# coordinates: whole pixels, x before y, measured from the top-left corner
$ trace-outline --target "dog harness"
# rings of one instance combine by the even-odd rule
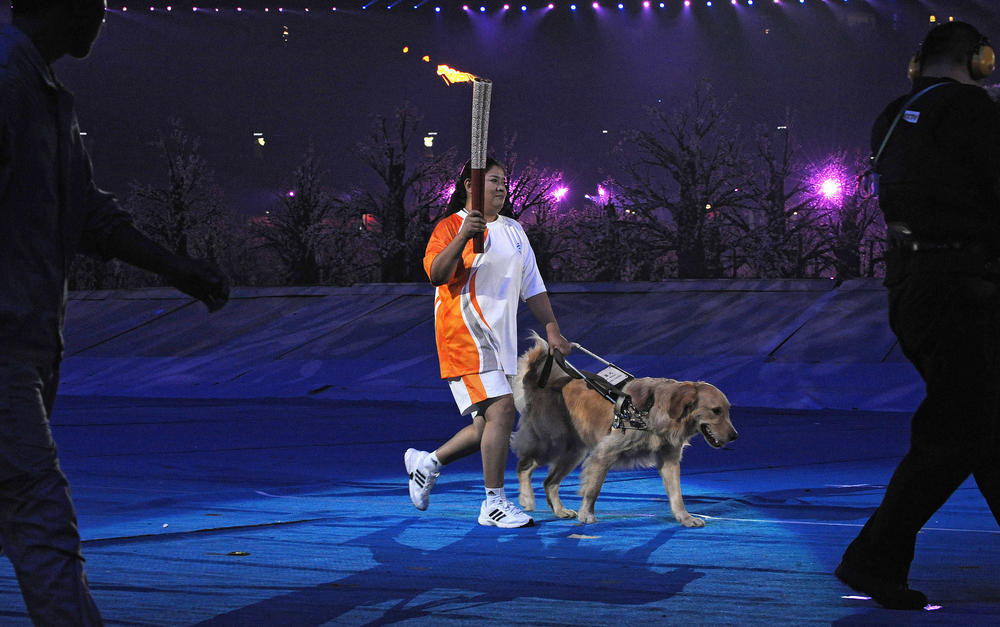
[[[584,380],[588,388],[595,390],[603,397],[614,405],[613,429],[624,429],[648,430],[647,420],[652,402],[644,410],[635,407],[629,394],[625,393],[623,389],[625,385],[637,377],[574,342],[571,346],[603,363],[606,367],[597,373],[580,370],[567,361],[557,348],[550,352],[539,376],[538,387],[543,389],[549,380],[553,359],[572,378]]]

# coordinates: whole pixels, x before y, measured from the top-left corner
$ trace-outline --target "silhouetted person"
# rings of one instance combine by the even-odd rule
[[[205,302],[212,312],[228,302],[228,279],[210,263],[175,256],[137,231],[111,195],[98,189],[92,180],[90,160],[81,140],[71,94],[57,82],[50,65],[65,54],[81,59],[88,54],[103,24],[105,0],[13,0],[12,23],[0,27],[0,319],[0,546],[13,564],[29,614],[37,625],[98,625],[103,623],[87,586],[75,513],[65,476],[61,473],[49,423],[58,386],[67,290],[66,272],[77,251],[105,259],[115,257],[164,276],[172,285]]]
[[[872,129],[872,148],[876,155],[888,135],[875,169],[880,173],[880,205],[889,226],[890,247],[886,257],[890,324],[906,357],[913,363],[926,383],[926,395],[912,418],[910,448],[891,478],[881,504],[846,551],[835,574],[848,585],[873,597],[879,604],[892,609],[921,609],[927,602],[926,595],[907,586],[918,531],[971,473],[996,519],[1000,522],[1000,227],[1000,110],[978,83],[993,71],[994,55],[986,39],[969,23],[951,22],[932,28],[911,63],[912,92],[887,105]]]

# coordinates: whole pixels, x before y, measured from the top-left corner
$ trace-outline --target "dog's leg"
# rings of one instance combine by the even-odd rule
[[[611,465],[611,459],[600,455],[598,450],[595,450],[585,463],[581,475],[581,481],[580,492],[582,499],[577,518],[582,523],[594,523],[597,519],[594,510],[594,506]]]
[[[519,459],[517,466],[517,471],[519,483],[519,490],[518,501],[521,507],[526,511],[533,511],[535,508],[535,497],[531,480],[533,471],[538,468],[539,464],[532,458]]]
[[[559,496],[559,488],[562,482],[580,462],[586,454],[586,450],[578,451],[570,450],[552,464],[549,472],[543,483],[544,490],[549,507],[557,518],[575,518],[578,512],[564,507]]]
[[[687,511],[681,494],[680,481],[680,466],[679,461],[659,460],[659,472],[670,503],[671,510],[677,521],[685,527],[705,527],[705,520],[693,516]]]

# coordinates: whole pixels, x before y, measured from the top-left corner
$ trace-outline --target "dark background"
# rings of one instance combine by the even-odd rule
[[[817,160],[836,150],[866,150],[869,125],[887,100],[908,89],[905,64],[929,26],[929,15],[973,21],[986,35],[1000,33],[1000,13],[991,0],[941,2],[832,0],[760,0],[753,6],[695,0],[689,9],[677,0],[647,9],[631,0],[622,11],[610,2],[596,12],[586,1],[574,12],[561,0],[552,11],[537,3],[504,11],[496,1],[466,12],[452,0],[435,13],[433,0],[416,9],[406,0],[389,9],[384,0],[365,10],[357,3],[334,4],[285,6],[254,0],[237,13],[233,0],[192,11],[191,3],[142,5],[115,1],[100,39],[88,60],[58,60],[56,74],[74,93],[100,185],[124,195],[132,181],[156,183],[166,170],[152,143],[174,117],[201,142],[201,149],[235,211],[257,215],[267,208],[310,146],[319,155],[334,192],[370,182],[369,174],[351,150],[366,134],[375,115],[389,116],[407,102],[424,117],[422,131],[437,131],[435,151],[456,145],[464,159],[469,151],[471,87],[445,84],[434,72],[438,62],[493,79],[490,146],[498,151],[505,136],[516,132],[519,155],[565,172],[574,199],[593,192],[604,177],[620,174],[612,149],[626,130],[646,124],[645,107],[683,105],[701,79],[710,79],[717,97],[734,100],[732,120],[749,139],[755,128],[772,129],[791,115],[790,135],[805,160]],[[267,145],[259,147],[252,133],[263,132]]]

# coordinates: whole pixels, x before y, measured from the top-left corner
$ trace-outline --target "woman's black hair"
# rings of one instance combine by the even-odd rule
[[[471,159],[465,165],[455,182],[455,188],[453,193],[448,202],[444,216],[450,215],[464,209],[468,200],[468,196],[465,187],[465,180],[471,180]],[[495,166],[499,167],[506,172],[504,166],[492,157],[487,157],[484,170],[487,171]],[[508,199],[500,213],[509,217],[513,217],[512,210]]]

